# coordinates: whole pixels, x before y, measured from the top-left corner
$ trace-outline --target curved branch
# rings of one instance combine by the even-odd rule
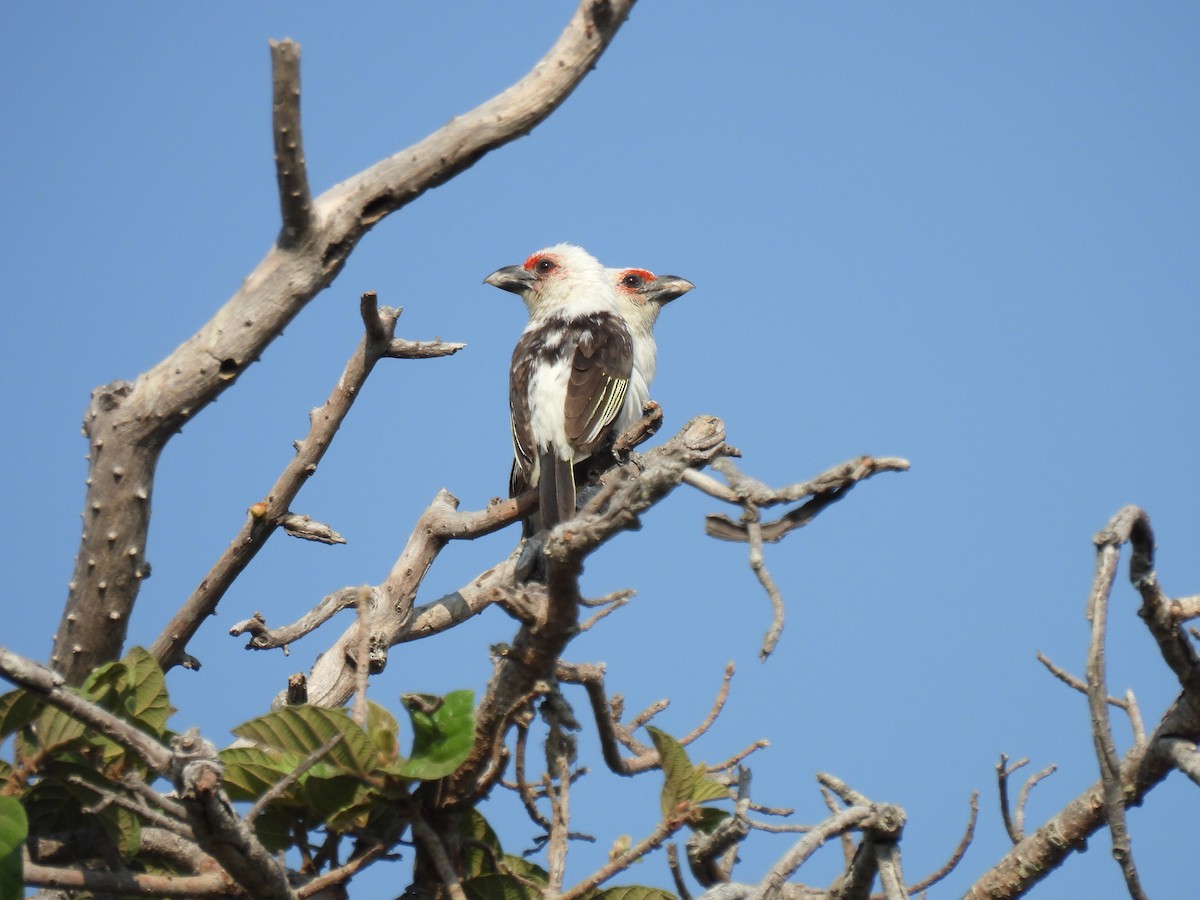
[[[299,200],[281,199],[284,212],[283,242],[274,245],[224,306],[193,336],[134,382],[117,382],[95,390],[83,426],[89,442],[89,474],[82,535],[65,608],[52,653],[52,664],[72,683],[79,683],[92,667],[118,657],[141,582],[148,574],[145,552],[155,471],[163,447],[185,424],[235,382],[296,315],[338,274],[359,241],[376,222],[468,168],[489,152],[529,132],[557,108],[592,69],[628,15],[635,0],[584,0],[551,50],[518,83],[409,148],[331,188],[314,201],[306,217],[298,131],[293,133],[295,152],[285,145],[279,170],[282,193]],[[289,66],[285,54],[278,71],[277,95],[282,101],[276,132],[290,118]],[[178,642],[159,648],[158,658],[181,661]],[[304,228],[302,241],[288,244],[289,229]]]
[[[325,403],[310,414],[310,429],[305,438],[297,443],[295,456],[288,462],[264,500],[251,506],[243,527],[193,592],[171,619],[150,648],[164,672],[178,665],[197,670],[201,663],[186,652],[187,644],[202,624],[214,611],[225,593],[278,527],[285,524],[291,515],[289,508],[303,486],[315,471],[377,362],[388,356],[400,310],[387,307],[378,309],[374,291],[363,294],[360,310],[366,333],[353,353]],[[453,352],[462,345],[446,345]]]

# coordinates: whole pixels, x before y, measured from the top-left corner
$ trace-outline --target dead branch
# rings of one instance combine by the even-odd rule
[[[299,83],[295,44],[281,41],[275,50],[275,127],[282,222],[281,237],[218,313],[178,349],[133,382],[118,381],[94,390],[83,426],[90,450],[82,535],[65,608],[52,653],[51,663],[75,685],[96,665],[119,657],[141,581],[149,572],[144,555],[157,461],[170,438],[241,376],[307,303],[333,280],[366,232],[384,217],[470,167],[489,152],[529,132],[559,106],[593,67],[629,14],[635,0],[583,0],[551,50],[515,85],[468,113],[455,118],[429,137],[334,186],[309,204],[298,112]],[[186,638],[169,628],[155,658],[183,663]]]
[[[1164,658],[1184,686],[1183,693],[1170,707],[1149,738],[1133,745],[1110,780],[1120,787],[1119,800],[1124,806],[1137,805],[1173,768],[1169,742],[1180,740],[1194,745],[1200,738],[1200,701],[1194,689],[1196,674],[1195,653],[1180,625],[1170,614],[1171,603],[1161,594],[1153,567],[1153,534],[1144,512],[1130,506],[1113,516],[1108,528],[1097,535],[1097,575],[1093,582],[1093,599],[1103,593],[1116,567],[1116,548],[1128,540],[1134,547],[1128,574],[1142,596],[1142,617],[1156,639]],[[1105,818],[1106,782],[1098,781],[1010,851],[968,890],[966,900],[1002,900],[1022,895],[1059,865],[1067,854],[1083,849],[1091,835],[1109,821]],[[1107,701],[1099,683],[1094,689],[1099,701]]]
[[[907,888],[908,894],[915,894],[926,890],[947,877],[957,866],[964,856],[973,839],[979,808],[978,802],[979,796],[978,792],[973,792],[970,801],[970,814],[964,835],[946,863],[936,871],[925,878]],[[871,900],[879,900],[884,895],[872,895]]]
[[[1029,795],[1034,787],[1057,770],[1057,764],[1051,764],[1027,778],[1019,791],[1015,814],[1015,826],[1017,833],[1024,837],[1024,826],[1026,809]]]
[[[278,527],[293,516],[289,509],[303,485],[315,471],[377,362],[387,356],[400,311],[386,307],[378,309],[374,291],[362,295],[360,310],[366,333],[349,359],[325,403],[310,414],[310,429],[305,438],[296,443],[296,452],[262,502],[253,505],[241,530],[152,645],[151,651],[165,672],[177,664],[196,669],[201,664],[187,652],[187,645],[205,619],[214,612],[221,598]],[[447,344],[447,353],[455,352],[461,345]]]
[[[1104,810],[1109,827],[1112,855],[1121,867],[1130,895],[1135,900],[1146,900],[1132,854],[1131,842],[1126,825],[1124,790],[1120,777],[1120,763],[1113,740],[1108,712],[1105,653],[1108,603],[1120,555],[1121,533],[1127,534],[1140,520],[1145,531],[1150,529],[1142,511],[1126,506],[1110,523],[1109,528],[1096,537],[1097,555],[1096,572],[1087,608],[1091,631],[1086,667],[1087,692],[1095,751],[1098,760],[1105,803]]]
[[[834,814],[807,833],[771,867],[752,895],[757,900],[775,900],[780,897],[784,884],[798,868],[830,838],[861,827],[877,813],[868,805],[855,805]]]
[[[1106,701],[1110,705],[1124,710],[1130,719],[1135,742],[1140,742],[1145,740],[1144,726],[1132,690],[1127,690],[1124,698],[1109,696]],[[1048,670],[1052,674],[1066,685],[1087,696],[1087,686],[1085,682],[1056,665],[1039,650],[1036,657]]]
[[[26,850],[23,860],[23,879],[25,884],[35,887],[121,896],[156,896],[190,898],[201,897],[246,896],[245,891],[224,872],[212,872],[194,876],[148,874],[125,871],[111,872],[45,866],[30,859]]]
[[[690,475],[686,480],[693,486],[718,499],[740,505],[747,501],[760,508],[795,502],[806,497],[812,498],[799,507],[786,513],[778,519],[761,525],[762,541],[769,543],[777,542],[791,532],[810,523],[824,509],[841,499],[857,483],[882,472],[900,472],[909,470],[909,461],[898,458],[877,458],[863,456],[831,468],[812,480],[772,489],[742,474],[727,459],[719,469],[730,483],[730,489],[725,489],[712,479]],[[749,542],[748,531],[744,523],[736,523],[724,515],[714,514],[706,517],[706,533],[721,540]]]
[[[495,671],[476,713],[476,745],[466,763],[451,777],[443,796],[448,803],[463,803],[479,796],[481,774],[489,768],[494,748],[502,746],[508,712],[515,700],[530,691],[536,683],[550,679],[567,644],[578,631],[579,588],[578,581],[586,556],[620,531],[636,528],[640,514],[669,494],[679,483],[687,469],[705,465],[724,453],[724,424],[714,417],[702,416],[689,421],[677,435],[645,455],[640,466],[618,466],[606,472],[596,492],[574,518],[560,524],[548,535],[544,550],[547,562],[546,603],[538,622],[522,624],[509,649],[497,659]]]
[[[765,564],[763,543],[779,541],[789,532],[807,524],[826,507],[840,499],[858,482],[884,471],[905,471],[910,466],[906,460],[890,458],[876,459],[864,456],[832,468],[812,481],[795,484],[776,490],[741,472],[728,457],[714,461],[713,467],[725,477],[728,487],[701,473],[693,471],[685,475],[685,481],[716,499],[739,505],[742,509],[741,521],[737,524],[723,514],[712,514],[706,517],[706,533],[719,539],[749,543],[749,566],[767,594],[772,610],[772,620],[760,649],[760,659],[765,661],[775,649],[783,629],[786,610],[781,594]],[[792,502],[805,497],[812,498],[800,507],[767,524],[761,523],[761,508]]]
[[[457,512],[458,499],[442,489],[419,517],[404,548],[385,580],[376,586],[342,589],[355,592],[355,603],[366,603],[372,674],[384,671],[389,649],[397,644],[429,637],[470,618],[501,598],[503,590],[513,585],[513,567],[516,561],[516,550],[509,559],[481,574],[462,589],[418,608],[413,605],[419,587],[439,553],[453,539],[470,539],[498,530],[528,514],[536,503],[536,491],[527,492],[521,497],[495,503],[481,511]],[[356,649],[361,626],[358,619],[316,660],[308,677],[308,702],[325,706],[339,706],[354,694]],[[248,647],[265,649],[293,639],[301,627],[316,627],[337,603],[327,598],[297,624],[277,631],[256,634]],[[331,597],[346,596],[341,591]]]
[[[1011,813],[1010,808],[1008,781],[1010,775],[1029,763],[1028,758],[1023,758],[1012,765],[1008,766],[1008,756],[1001,752],[999,761],[996,767],[999,793],[1001,817],[1006,831],[1012,843],[1017,844],[1024,836]]]

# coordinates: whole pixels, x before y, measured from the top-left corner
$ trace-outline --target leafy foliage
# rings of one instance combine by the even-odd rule
[[[424,780],[434,780],[451,774],[468,758],[474,741],[473,691],[463,690],[450,693],[443,698],[410,694],[403,695],[401,699],[408,711],[414,732],[412,754],[400,771],[406,776]]]
[[[24,811],[19,802],[12,797],[0,796],[0,900],[23,897],[23,871],[21,849],[28,832],[28,825]]]
[[[702,809],[702,804],[732,798],[728,788],[707,774],[707,769],[703,764],[693,765],[682,745],[667,733],[653,726],[646,727],[659,754],[662,768],[665,778],[660,800],[663,816],[668,818],[683,815],[687,816],[693,828],[703,826],[702,830],[711,830],[719,819],[713,814],[724,814],[721,810]]]

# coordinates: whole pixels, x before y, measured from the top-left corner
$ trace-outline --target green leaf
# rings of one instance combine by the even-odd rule
[[[233,733],[270,749],[305,757],[318,749],[335,735],[340,734],[344,738],[329,750],[324,759],[342,771],[364,777],[374,770],[375,752],[364,731],[353,722],[345,709],[329,709],[308,705],[283,708],[245,723],[233,729]]]
[[[276,853],[289,849],[293,842],[293,824],[297,819],[297,814],[293,811],[283,809],[272,803],[254,820],[254,830],[258,839],[269,852]]]
[[[22,847],[28,834],[28,824],[24,810],[21,805],[14,797],[0,796],[0,900],[19,900],[24,894],[23,879]]]
[[[244,801],[256,800],[271,787],[295,769],[301,758],[294,754],[283,754],[254,747],[233,747],[220,751],[219,755],[224,767],[223,782],[230,799]]]
[[[163,737],[167,721],[174,710],[170,706],[163,673],[156,660],[148,651],[141,647],[134,647],[126,655],[123,661],[127,672],[127,682],[124,686],[123,694],[124,708],[134,722],[147,728],[157,737]]]
[[[691,823],[691,827],[695,830],[705,834],[711,834],[722,822],[731,817],[731,812],[713,807],[704,807],[699,810]]]
[[[694,807],[704,803],[732,797],[728,788],[707,774],[707,768],[702,764],[693,766],[681,744],[668,734],[653,726],[646,727],[659,754],[665,778],[661,799],[661,806],[664,817],[676,816],[689,807]]]
[[[653,726],[647,726],[647,730],[659,754],[660,762],[665,778],[660,798],[663,817],[670,817],[678,815],[683,807],[691,802],[697,779],[696,772],[680,743],[667,733]]]
[[[42,708],[42,703],[34,694],[22,689],[17,689],[0,696],[0,741],[4,738],[33,721],[38,715]]]
[[[409,758],[399,769],[401,776],[426,780],[435,780],[453,773],[469,756],[474,742],[475,726],[474,720],[473,691],[463,690],[447,694],[444,698],[409,694],[401,698],[410,716],[414,732],[413,748]]]
[[[505,854],[503,860],[506,867],[514,876],[543,885],[548,884],[548,873],[541,867],[520,856]]]
[[[85,726],[65,713],[53,707],[45,707],[38,718],[37,730],[40,747],[43,751],[48,753],[65,747],[82,738],[85,732]]]
[[[627,886],[623,887],[613,887],[594,894],[592,900],[677,900],[676,896],[669,892],[658,888],[638,886]]]
[[[347,775],[338,775],[330,778],[310,777],[304,780],[303,790],[308,810],[323,821],[332,819],[336,816],[362,800],[367,790],[374,794],[374,789],[366,788],[357,778]]]
[[[399,762],[399,724],[395,718],[388,710],[372,701],[368,701],[366,728],[368,736],[378,752],[381,766],[386,768]]]
[[[105,808],[101,815],[106,830],[114,840],[123,859],[127,861],[135,857],[140,849],[141,835],[141,823],[137,815],[126,809],[111,804]]]
[[[535,900],[540,894],[524,885],[512,876],[499,874],[490,874],[467,879],[462,882],[462,887],[469,900]]]
[[[716,800],[732,799],[732,794],[728,787],[715,779],[709,776],[707,767],[701,763],[696,765],[696,781],[691,798],[693,803],[700,804]]]
[[[459,821],[459,832],[461,840],[464,874],[470,876],[496,873],[496,860],[503,856],[499,839],[482,814],[476,809],[472,808],[461,815]]]

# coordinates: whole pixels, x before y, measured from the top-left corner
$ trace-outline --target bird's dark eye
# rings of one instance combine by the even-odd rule
[[[622,278],[622,285],[626,287],[636,289],[642,287],[644,280],[641,275],[634,273],[629,273]]]
[[[543,257],[535,263],[535,271],[539,274],[547,274],[557,268],[556,263],[551,259]]]

